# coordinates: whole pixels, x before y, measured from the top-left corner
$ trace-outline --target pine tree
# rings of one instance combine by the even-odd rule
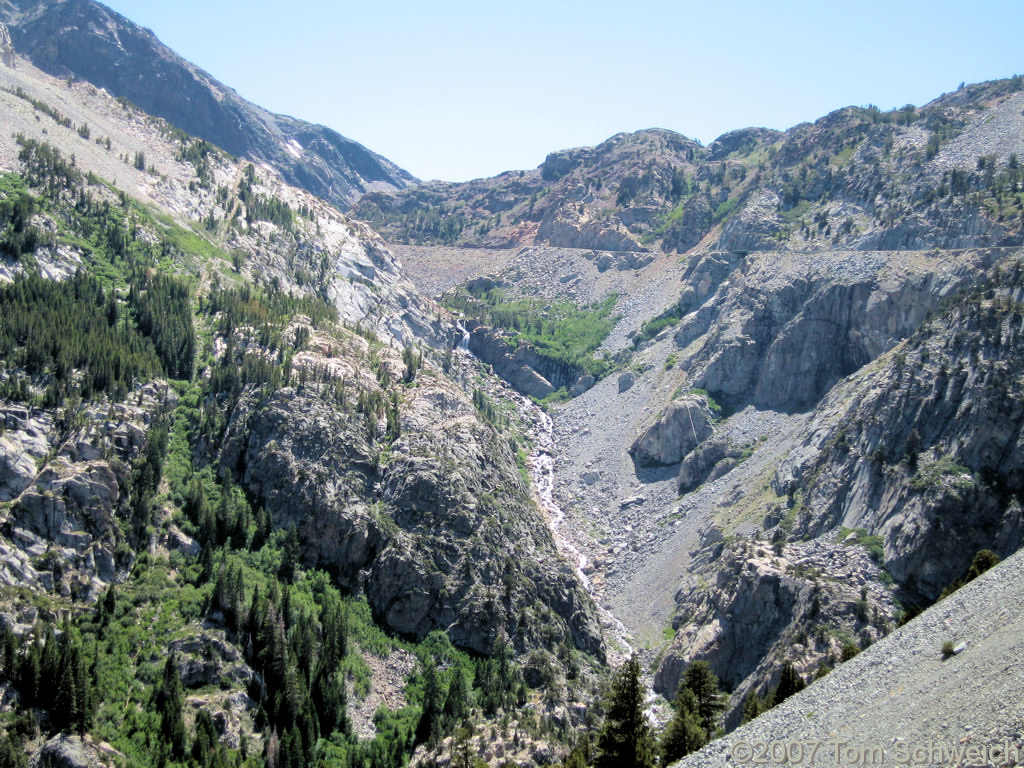
[[[452,678],[449,685],[448,693],[444,706],[444,726],[446,730],[450,730],[463,723],[469,712],[468,691],[464,674],[459,666],[455,665],[452,670]]]
[[[756,689],[752,689],[744,699],[743,710],[742,723],[748,723],[770,708],[771,695],[768,698],[768,702],[761,699]]]
[[[69,639],[70,629],[65,627],[61,640],[61,655],[57,686],[54,696],[51,717],[56,728],[63,731],[73,727],[78,728],[81,724],[81,707],[88,703],[79,699],[85,692],[81,687],[81,682],[84,677],[84,665],[82,664],[80,648],[77,643]]]
[[[165,664],[162,677],[154,696],[154,708],[160,717],[161,723],[160,738],[166,746],[172,759],[179,760],[185,757],[187,736],[183,719],[184,692],[179,675],[175,655],[171,655]]]
[[[668,723],[662,736],[661,747],[662,764],[667,765],[698,749],[708,742],[707,736],[699,721],[698,714],[698,703],[693,691],[681,687],[674,704],[675,712],[672,720]]]
[[[641,682],[639,661],[634,655],[625,664],[613,681],[611,694],[606,707],[606,719],[598,738],[595,768],[649,768],[654,765],[654,746],[652,733],[643,711],[645,696],[644,688]]]
[[[314,679],[311,694],[312,701],[318,717],[320,733],[325,737],[336,731],[347,732],[346,709],[346,691],[343,683],[336,671],[337,666],[330,667],[323,661]]]
[[[693,692],[697,702],[697,718],[708,739],[714,738],[718,719],[726,706],[720,691],[718,678],[711,669],[709,663],[705,661],[697,661],[692,663],[687,670],[681,686]]]
[[[805,687],[805,683],[803,679],[796,670],[791,661],[786,661],[783,666],[778,683],[773,692],[772,699],[775,706],[801,690]]]
[[[434,663],[428,659],[424,664],[423,672],[424,682],[424,689],[421,716],[416,727],[416,743],[427,743],[433,746],[440,737],[443,696]]]
[[[24,707],[29,708],[37,705],[39,700],[38,693],[40,691],[43,648],[38,634],[36,634],[27,654],[22,661],[19,667],[19,691],[21,695],[21,702]]]
[[[9,679],[16,679],[17,673],[17,666],[19,645],[17,637],[11,628],[4,625],[0,631],[0,639],[2,639],[3,648],[2,657],[2,670],[5,676]]]
[[[60,689],[61,680],[62,654],[61,644],[57,641],[52,626],[46,624],[44,632],[44,636],[39,669],[39,679],[36,702],[40,706],[45,709],[53,709],[55,704],[55,697]]]
[[[192,757],[202,768],[209,768],[218,745],[218,737],[215,725],[208,711],[201,708],[197,713],[195,724],[195,733],[192,748]]]
[[[26,755],[19,742],[13,733],[8,732],[4,738],[0,741],[0,768],[28,768],[28,761]]]

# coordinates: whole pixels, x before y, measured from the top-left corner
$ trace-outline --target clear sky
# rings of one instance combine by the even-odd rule
[[[382,154],[420,178],[458,181],[538,166],[549,151],[598,143],[616,133],[652,127],[669,128],[706,143],[727,131],[752,125],[784,129],[844,106],[874,104],[886,110],[909,103],[921,105],[965,81],[969,83],[1024,73],[1024,3],[1019,0],[863,0],[859,2],[738,0],[723,3],[658,0],[604,1],[306,0],[107,0],[107,5],[155,32],[166,44],[251,100],[273,111],[324,124]]]

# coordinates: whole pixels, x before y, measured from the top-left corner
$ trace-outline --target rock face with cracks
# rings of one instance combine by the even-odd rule
[[[713,423],[715,416],[704,395],[688,395],[677,398],[670,403],[651,426],[635,439],[628,451],[639,465],[668,465],[678,463],[694,448],[713,434]]]
[[[222,472],[235,472],[242,485],[272,513],[276,527],[297,527],[304,563],[330,570],[347,589],[365,593],[378,617],[394,632],[419,638],[436,629],[444,629],[454,643],[479,653],[489,653],[497,636],[503,633],[516,648],[525,649],[565,641],[587,652],[603,656],[603,640],[594,607],[568,563],[561,559],[539,510],[529,498],[508,443],[478,417],[464,393],[442,377],[422,372],[417,387],[407,390],[401,409],[401,434],[382,457],[376,435],[369,439],[365,418],[329,403],[312,390],[283,389],[266,399],[246,396],[238,405],[218,458]]]
[[[929,604],[966,571],[978,551],[991,550],[1005,558],[1024,543],[1024,525],[1019,498],[1024,476],[1021,387],[1023,270],[1016,254],[1009,254],[972,288],[940,303],[935,316],[899,344],[835,385],[823,398],[768,480],[764,501],[750,510],[762,519],[734,540],[724,539],[721,528],[708,526],[691,575],[676,595],[676,638],[663,657],[656,680],[668,694],[691,661],[706,658],[733,690],[733,707],[751,690],[764,696],[782,661],[792,661],[807,678],[821,662],[832,666],[837,657],[836,637],[865,647],[894,627],[895,605]],[[682,463],[679,478],[682,491],[702,482],[701,475],[728,459],[730,447],[715,437],[695,449]],[[845,565],[835,558],[846,551]]]

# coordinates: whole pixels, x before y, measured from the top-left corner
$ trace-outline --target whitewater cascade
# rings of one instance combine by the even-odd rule
[[[544,513],[559,553],[567,559],[593,601],[605,630],[610,660],[616,665],[635,651],[627,628],[602,605],[598,591],[588,575],[590,561],[568,534],[566,513],[555,500],[554,426],[551,418],[545,410],[527,397],[508,387],[505,394],[515,402],[532,428],[529,436],[534,447],[526,461],[536,501]],[[469,349],[469,332],[457,321],[456,326],[463,336],[456,349],[468,359],[479,360]]]

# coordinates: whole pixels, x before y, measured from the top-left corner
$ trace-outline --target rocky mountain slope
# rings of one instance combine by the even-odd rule
[[[873,107],[850,107],[782,132],[751,128],[725,134],[707,147],[668,130],[655,129],[618,135],[597,146],[552,153],[539,168],[458,184],[434,183],[405,191],[367,195],[354,212],[395,243],[505,247],[540,245],[614,252],[687,252],[707,238],[724,251],[852,249],[865,250],[952,248],[1021,244],[1019,139],[1022,126],[1022,79],[1012,79],[967,87],[922,106],[883,112]]]
[[[0,139],[0,303],[0,685],[0,752],[146,765],[195,762],[208,746],[220,765],[401,764],[411,761],[553,764],[600,723],[605,662],[640,652],[654,690],[670,699],[695,660],[707,661],[731,697],[721,725],[738,726],[747,697],[766,697],[786,674],[806,680],[838,669],[768,717],[781,717],[833,680],[845,681],[899,635],[916,648],[975,599],[1008,600],[988,576],[898,630],[898,625],[939,598],[985,551],[1009,559],[1009,584],[1024,535],[1021,505],[1022,181],[1021,78],[966,87],[917,109],[848,108],[785,132],[741,129],[706,147],[667,130],[620,134],[597,147],[555,152],[537,169],[468,182],[369,193],[348,218],[323,198],[348,202],[385,177],[328,176],[315,141],[288,155],[302,127],[251,107],[98,4],[69,1],[1,4],[13,43],[0,33],[0,105],[10,132]],[[99,79],[137,66],[153,70],[199,104],[197,126],[229,138],[196,138]],[[970,663],[1010,664],[1001,640]],[[35,64],[76,71],[80,81],[49,77]],[[922,692],[922,719],[949,712]],[[849,700],[880,683],[844,681]],[[400,243],[415,285],[384,238]],[[829,692],[820,705],[847,712]],[[82,50],[109,51],[85,63]]]
[[[85,83],[56,80],[13,53],[0,68],[0,105],[11,132],[0,138],[0,298],[6,320],[0,342],[0,611],[5,732],[0,749],[44,759],[147,765],[185,759],[182,746],[208,740],[217,765],[356,759],[387,753],[390,766],[403,763],[421,742],[434,748],[463,721],[480,724],[505,714],[525,731],[513,749],[556,749],[581,727],[606,646],[595,606],[575,568],[563,557],[530,487],[530,417],[492,399],[501,386],[471,359],[451,352],[459,334],[440,307],[418,295],[379,236],[304,190],[290,186],[269,164],[239,159]],[[371,692],[395,708],[376,715],[360,706]],[[392,654],[416,661],[398,676],[381,660]],[[518,713],[549,690],[538,715]],[[442,690],[423,685],[431,673]]]
[[[0,3],[0,21],[8,25],[15,50],[51,75],[89,82],[198,138],[202,138],[236,156],[267,162],[290,184],[304,189],[344,209],[368,191],[402,189],[414,181],[412,176],[389,161],[328,128],[267,111],[239,97],[237,93],[167,48],[151,33],[94,0],[13,0]]]
[[[565,385],[571,401],[555,407],[557,493],[602,600],[640,641],[656,649],[668,631],[674,639],[658,655],[655,688],[670,697],[693,659],[707,659],[732,694],[728,726],[736,725],[747,692],[766,693],[788,660],[804,678],[839,659],[847,645],[868,646],[892,630],[905,613],[930,603],[986,548],[1007,556],[1020,547],[1015,382],[1016,265],[1021,255],[1021,78],[965,87],[918,109],[849,108],[786,132],[739,131],[705,148],[663,130],[616,137],[595,148],[553,154],[538,170],[364,198],[356,212],[403,246],[418,275],[434,260],[457,260],[459,243],[467,248],[458,269],[473,285],[501,285],[509,302],[536,295],[581,306],[613,295],[617,324],[600,345],[611,372],[584,386]],[[544,366],[531,361],[519,330],[511,334],[515,366],[477,346],[503,377],[530,392]],[[664,225],[680,221],[696,205],[716,211],[673,256]],[[697,183],[674,200],[670,182],[676,171]],[[493,255],[473,269],[481,246]]]
[[[203,236],[216,241],[214,267],[250,276],[262,284],[307,294],[321,293],[329,298],[347,322],[369,322],[404,339],[431,335],[428,311],[379,237],[307,192],[288,186],[271,165],[235,160],[202,139],[196,139],[84,82],[71,84],[46,76],[21,58],[14,66],[0,69],[0,94],[9,131],[0,145],[0,165],[9,172],[18,169],[24,145],[16,136],[57,146],[84,174],[89,172],[175,220],[177,226],[159,221],[173,245],[188,244]],[[73,252],[60,249],[39,254],[44,269],[80,263]],[[195,263],[194,273],[214,271],[207,264]],[[4,272],[10,276],[15,269],[7,265]],[[102,184],[88,184],[97,193]]]
[[[1024,560],[1018,554],[940,602],[912,621],[766,714],[674,765],[683,766],[713,766],[731,764],[747,759],[743,749],[762,741],[778,750],[794,745],[783,761],[801,762],[799,749],[808,757],[818,741],[814,764],[835,765],[870,761],[922,765],[1014,764],[1024,746],[1021,715],[1017,703],[1023,694],[1018,668],[1021,649],[1021,616],[1013,609],[1024,589]],[[837,743],[855,751],[836,753]],[[942,651],[947,642],[951,652]]]

